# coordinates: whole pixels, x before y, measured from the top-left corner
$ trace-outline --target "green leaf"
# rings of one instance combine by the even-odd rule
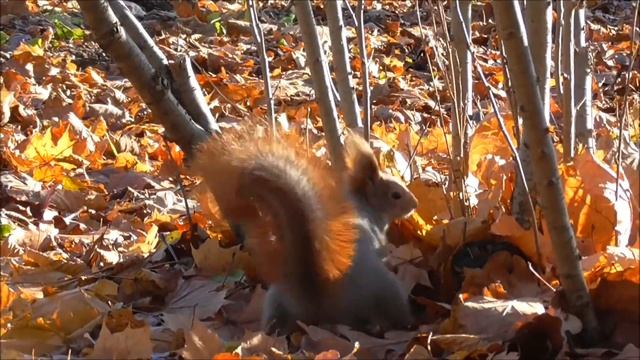
[[[67,41],[76,40],[83,40],[85,33],[81,28],[75,27],[70,27],[65,24],[61,21],[57,19],[54,19],[53,22],[55,30],[55,38],[58,39]]]
[[[218,36],[222,36],[226,34],[226,30],[222,24],[223,23],[219,21],[214,23],[214,28],[215,26],[216,33]]]
[[[177,243],[181,238],[183,232],[179,230],[175,230],[171,232],[165,238],[168,244],[172,245]]]
[[[215,26],[214,27],[218,36],[222,36],[226,34],[226,30],[222,23],[222,13],[218,12],[214,12],[210,14],[207,17],[208,22]]]
[[[13,229],[11,225],[9,224],[0,224],[0,239],[4,239],[8,238],[11,233]]]
[[[281,21],[285,26],[292,26],[296,18],[296,17],[294,13],[290,13],[286,15]]]
[[[43,48],[43,42],[42,38],[34,38],[27,42],[31,46],[42,48]]]
[[[244,276],[245,275],[243,271],[237,270],[236,271],[232,271],[228,273],[228,274],[215,276],[213,279],[215,282],[226,283],[232,283],[240,281]]]
[[[6,33],[4,31],[0,31],[0,46],[2,46],[9,40],[10,36]]]

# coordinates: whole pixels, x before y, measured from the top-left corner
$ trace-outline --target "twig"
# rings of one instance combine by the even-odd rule
[[[175,262],[178,262],[178,258],[175,253],[172,247],[167,241],[164,233],[163,232],[159,232],[158,235],[161,240],[168,250],[172,257]]]
[[[535,276],[545,285],[551,290],[556,293],[556,289],[543,278],[533,267],[532,263],[528,261],[527,264],[528,264],[528,268],[534,276]]]
[[[420,36],[424,44],[425,37],[424,34],[422,27],[422,25],[420,13],[420,0],[415,0],[415,7],[417,18],[417,20],[419,28]],[[435,23],[434,26],[435,28]]]
[[[623,97],[622,104],[623,108],[619,123],[618,142],[616,157],[616,161],[617,165],[616,170],[616,179],[615,198],[617,203],[619,198],[620,180],[620,170],[622,166],[621,162],[623,135],[624,137],[624,129],[628,112],[627,99],[630,88],[629,84],[631,77],[631,72],[632,70],[638,55],[638,50],[640,47],[637,42],[635,42],[636,46],[632,53],[632,58],[628,68],[625,88],[625,92]],[[638,22],[638,14],[640,6],[640,0],[636,0],[636,9],[632,29],[631,42],[633,45],[636,33],[636,29]]]
[[[267,116],[271,126],[271,131],[270,133],[273,137],[276,133],[276,126],[273,95],[271,85],[268,58],[266,52],[266,47],[263,32],[259,20],[255,0],[248,0],[248,6],[251,17],[251,28],[261,62],[261,66],[264,83],[264,90],[267,109]]]

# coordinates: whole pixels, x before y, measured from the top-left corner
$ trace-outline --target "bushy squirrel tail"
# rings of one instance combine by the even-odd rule
[[[203,177],[227,220],[240,223],[248,227],[260,228],[265,224],[282,246],[279,264],[271,264],[281,269],[278,283],[304,299],[308,299],[323,290],[328,283],[339,278],[351,268],[358,234],[356,226],[357,214],[347,198],[340,177],[324,163],[315,157],[306,155],[290,140],[256,136],[257,132],[255,128],[243,129],[236,131],[228,131],[220,137],[213,138],[201,147],[192,165],[193,172]],[[264,239],[251,239],[251,228],[248,241],[255,247],[264,244]],[[262,252],[257,247],[256,256],[265,256],[266,252]]]

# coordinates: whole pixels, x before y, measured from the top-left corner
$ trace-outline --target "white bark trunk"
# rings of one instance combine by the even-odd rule
[[[304,43],[304,47],[307,55],[306,63],[310,71],[317,102],[318,102],[322,123],[324,128],[325,138],[333,166],[335,166],[339,169],[345,169],[345,160],[343,154],[343,149],[339,135],[339,127],[337,114],[333,97],[331,93],[331,81],[329,74],[326,58],[321,48],[316,28],[310,0],[296,1],[294,5]]]
[[[551,64],[551,25],[552,17],[551,0],[539,0],[527,3],[526,16],[527,38],[530,44],[531,54],[535,66],[538,89],[541,95],[545,117],[545,122],[549,123],[550,95],[549,81]],[[527,229],[532,225],[530,221],[531,217],[528,195],[519,176],[513,196],[513,214],[520,225]],[[521,145],[519,149],[519,155],[521,159],[527,185],[531,195],[535,197],[535,187],[529,150],[531,146],[526,131],[523,131]]]
[[[594,124],[592,116],[592,75],[589,59],[589,49],[586,38],[585,5],[582,1],[574,14],[574,37],[576,46],[575,53],[575,93],[576,113],[575,117],[576,139],[581,145],[585,146],[586,150],[592,153],[596,152],[595,151]]]
[[[350,67],[348,46],[345,35],[345,28],[342,15],[342,0],[333,0],[325,3],[325,7],[327,14],[327,18],[330,31],[332,54],[337,86],[340,97],[340,108],[342,111],[346,125],[350,128],[359,132],[362,128],[362,124],[352,79],[352,72]]]
[[[358,44],[361,62],[361,78],[363,98],[362,102],[363,104],[364,121],[363,122],[364,130],[363,134],[366,141],[369,141],[371,125],[371,111],[370,88],[369,81],[368,58],[366,47],[366,39],[364,25],[364,6],[365,8],[364,0],[359,0],[357,5],[356,16]]]
[[[575,114],[574,89],[574,59],[573,16],[575,8],[575,4],[572,0],[564,1],[563,27],[561,55],[562,53],[562,74],[563,102],[562,106],[563,112],[563,159],[566,164],[570,162],[574,159],[575,139]]]
[[[544,121],[545,113],[535,79],[536,74],[526,40],[523,36],[524,28],[521,15],[515,3],[508,1],[492,1],[498,32],[503,41],[512,76],[512,85],[517,96],[524,125],[532,144],[531,148],[535,181],[540,194],[543,213],[547,222],[556,260],[558,275],[565,292],[570,312],[576,315],[582,320],[585,337],[588,343],[596,340],[598,336],[598,324],[579,261],[580,257],[576,245],[576,240],[570,223],[556,161],[553,143],[549,133],[549,124]]]

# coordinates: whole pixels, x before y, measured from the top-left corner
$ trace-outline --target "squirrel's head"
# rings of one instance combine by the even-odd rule
[[[384,217],[387,223],[405,217],[415,210],[418,204],[417,199],[401,181],[393,176],[382,172],[379,167],[372,150],[362,138],[354,134],[349,134],[345,141],[345,146],[349,168],[349,181],[352,193],[365,201],[374,212]]]

